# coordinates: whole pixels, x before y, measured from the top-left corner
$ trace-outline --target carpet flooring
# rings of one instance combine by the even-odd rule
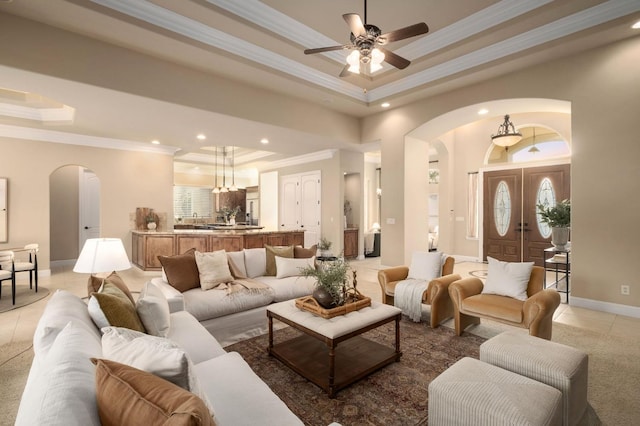
[[[34,289],[30,289],[28,285],[16,285],[16,303],[14,306],[12,303],[11,286],[10,281],[2,281],[2,294],[0,298],[0,313],[19,308],[28,305],[49,296],[49,289],[39,285],[37,294]]]
[[[427,423],[428,384],[443,371],[458,360],[466,356],[478,358],[479,345],[486,339],[469,334],[461,338],[456,337],[453,331],[445,327],[432,330],[426,323],[416,323],[403,319],[400,330],[402,357],[400,361],[387,366],[365,378],[338,392],[335,399],[331,399],[318,387],[300,376],[266,353],[267,336],[261,336],[229,346],[225,350],[239,352],[252,368],[306,425],[327,425],[336,421],[344,426],[357,425],[421,425]],[[367,338],[393,347],[395,337],[393,325],[387,324],[363,335]],[[297,330],[288,328],[274,332],[276,343],[300,334]]]

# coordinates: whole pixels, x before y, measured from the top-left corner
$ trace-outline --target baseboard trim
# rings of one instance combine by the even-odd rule
[[[583,308],[626,316],[637,318],[640,318],[640,307],[626,305],[583,298],[571,296],[570,299],[570,305]]]

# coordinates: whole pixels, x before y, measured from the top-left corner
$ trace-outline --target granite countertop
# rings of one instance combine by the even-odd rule
[[[249,234],[281,233],[296,232],[305,232],[302,230],[289,230],[285,231],[264,229],[262,227],[238,225],[236,226],[232,226],[216,227],[212,229],[186,229],[154,230],[155,231],[147,230],[131,230],[132,233],[144,235],[164,235],[187,234],[191,234],[195,233],[200,234],[223,235],[229,235],[238,234],[236,235]]]

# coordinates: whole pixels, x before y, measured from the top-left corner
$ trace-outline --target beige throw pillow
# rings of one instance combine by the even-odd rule
[[[218,251],[202,253],[196,250],[195,255],[196,263],[198,267],[200,279],[200,283],[202,290],[207,290],[212,289],[222,283],[225,283],[233,281],[233,277],[231,274],[226,253],[225,250],[218,250]]]
[[[266,253],[266,271],[265,276],[276,276],[277,272],[277,268],[275,260],[275,256],[287,258],[294,258],[294,246],[275,246],[265,245]]]
[[[275,256],[276,265],[277,269],[276,278],[283,278],[301,275],[301,270],[308,267],[315,268],[315,257],[305,258],[284,258],[279,256]]]
[[[504,262],[487,256],[488,264],[488,269],[487,278],[482,290],[482,294],[492,294],[509,297],[524,301],[527,299],[527,289],[534,262],[524,262],[520,263],[514,262]]]
[[[170,310],[168,302],[162,291],[151,282],[147,282],[143,288],[136,304],[136,310],[147,333],[154,336],[167,337],[170,329]]]

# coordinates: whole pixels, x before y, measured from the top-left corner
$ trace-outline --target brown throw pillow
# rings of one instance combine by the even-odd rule
[[[305,248],[301,246],[295,246],[294,249],[294,258],[310,258],[316,256],[317,252],[317,244],[316,244],[308,248]]]
[[[199,272],[195,258],[195,253],[196,249],[192,248],[183,254],[171,256],[157,256],[164,270],[169,284],[182,293],[190,289],[200,287],[200,281]]]
[[[135,304],[134,299],[130,291],[125,283],[121,277],[114,271],[105,278],[101,278],[91,275],[88,281],[88,296],[95,292],[98,292],[104,281],[107,280],[116,286],[125,293],[131,302]]]
[[[196,395],[178,386],[152,374],[123,364],[108,360],[91,358],[92,362],[96,365],[96,397],[100,419],[103,425],[145,424],[152,425],[187,425],[192,426],[199,425],[206,426],[215,425],[212,415],[207,408],[203,400]]]
[[[276,276],[277,271],[275,259],[275,256],[278,256],[288,258],[294,258],[294,246],[275,246],[265,245],[266,253],[266,271],[265,276]]]
[[[99,307],[110,326],[123,327],[142,332],[146,331],[138,315],[134,304],[128,298],[125,293],[121,291],[118,287],[110,282],[105,280],[101,290],[90,295],[98,301]]]

